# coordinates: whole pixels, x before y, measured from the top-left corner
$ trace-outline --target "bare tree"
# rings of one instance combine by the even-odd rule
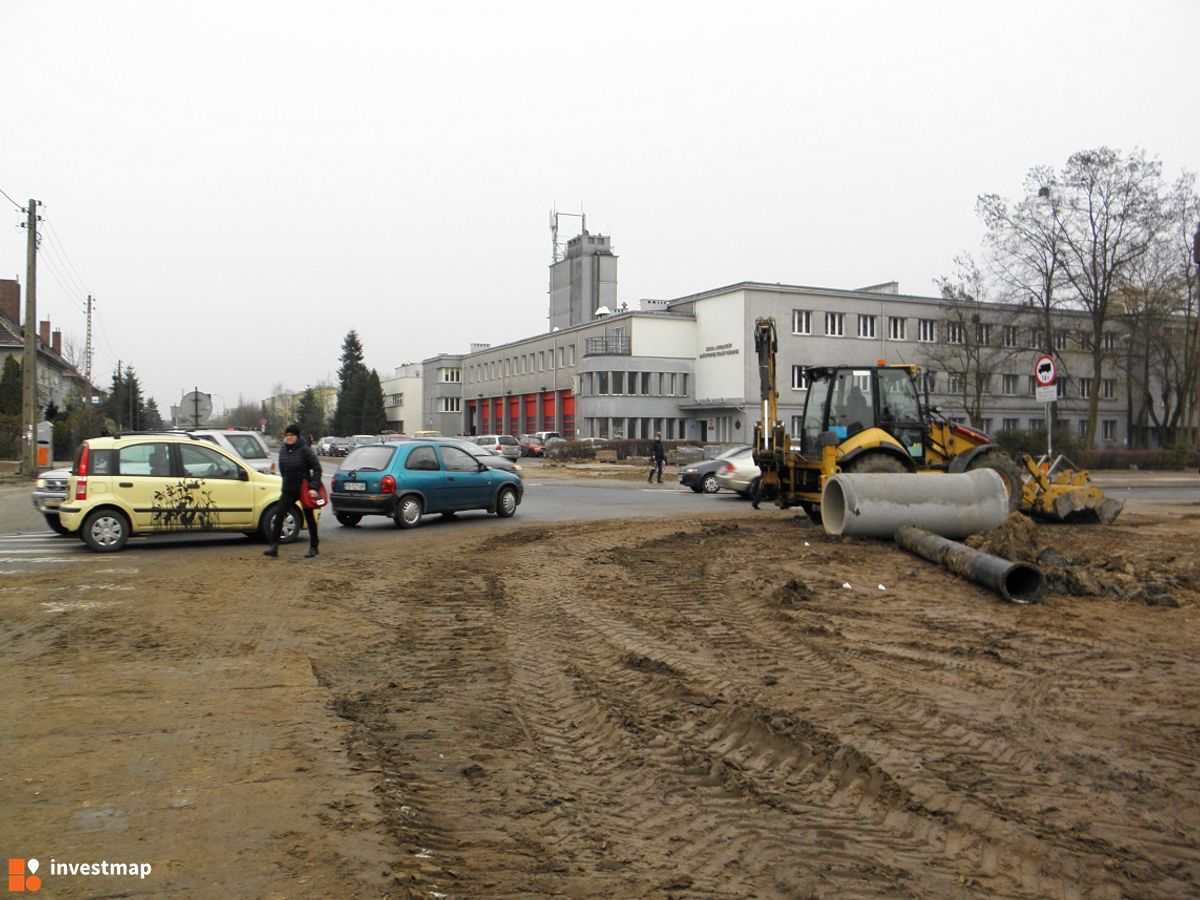
[[[1012,206],[997,194],[986,194],[978,196],[976,210],[985,225],[984,240],[989,268],[1008,296],[999,298],[1020,304],[1027,304],[1038,312],[1039,332],[1045,338],[1045,345],[1034,349],[1055,354],[1054,332],[1056,324],[1053,312],[1062,302],[1057,292],[1065,283],[1063,237],[1056,223],[1058,198],[1046,188],[1056,180],[1051,168],[1044,166],[1030,168],[1024,183],[1025,197]]]
[[[1125,157],[1106,147],[1077,152],[1069,158],[1056,183],[1045,186],[1045,195],[1063,243],[1063,272],[1071,288],[1071,302],[1088,312],[1091,322],[1092,378],[1097,385],[1102,381],[1106,356],[1103,335],[1113,313],[1110,304],[1119,291],[1123,274],[1151,248],[1164,223],[1160,181],[1161,166],[1138,149]],[[1084,447],[1095,446],[1100,391],[1093,391],[1089,401]]]
[[[950,390],[961,404],[972,424],[979,426],[985,407],[985,399],[994,392],[993,380],[1002,369],[1007,353],[1003,350],[1000,335],[1004,326],[1011,323],[1018,312],[1018,307],[1008,307],[986,302],[987,290],[984,278],[974,259],[968,255],[955,257],[955,274],[934,279],[944,300],[942,327],[943,331],[938,342],[928,347],[926,355],[929,364],[945,370],[951,378]]]

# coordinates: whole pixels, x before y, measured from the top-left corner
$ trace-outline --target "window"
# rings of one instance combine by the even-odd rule
[[[1015,431],[1019,430],[1019,419],[1015,418],[1004,418],[1002,421],[1002,430],[1007,431]]]
[[[1005,325],[1003,328],[1002,339],[1004,348],[1014,348],[1018,346],[1019,336],[1019,332],[1017,326],[1011,325]]]
[[[801,416],[791,416],[791,429],[790,433],[793,439],[797,440],[802,433],[803,421]]]
[[[923,387],[926,392],[932,393],[937,391],[937,371],[926,370],[923,375],[924,382]]]
[[[937,341],[937,324],[936,320],[928,319],[918,319],[918,338],[919,342],[928,343],[933,343]]]
[[[953,394],[958,394],[963,392],[964,386],[964,379],[961,373],[951,372],[947,374],[947,392]]]
[[[1032,432],[1043,431],[1045,430],[1045,418],[1030,418],[1028,421],[1028,430]]]
[[[1086,399],[1091,397],[1092,383],[1092,378],[1081,377],[1078,381],[1079,398]]]
[[[567,365],[572,367],[575,365],[576,361],[575,345],[571,344],[568,348],[567,361],[568,359]],[[561,356],[560,358],[560,368],[561,366]]]
[[[680,373],[678,377],[679,379],[679,396],[686,396],[688,392],[688,373]]]
[[[793,390],[808,390],[808,375],[802,366],[794,365],[792,367],[791,386]]]
[[[461,411],[461,398],[457,397],[441,397],[440,412],[445,413],[457,413]]]
[[[409,454],[405,463],[405,468],[410,470],[437,471],[439,467],[433,446],[421,446],[413,449]]]
[[[651,393],[651,372],[643,372],[641,375],[641,394],[648,397]]]
[[[625,372],[615,371],[611,373],[611,393],[615,395],[620,395],[625,393]]]
[[[1113,332],[1104,332],[1102,336],[1102,348],[1108,350],[1116,349],[1116,338]]]
[[[1054,345],[1056,350],[1066,350],[1068,345],[1069,333],[1067,330],[1063,329],[1056,332],[1054,336]]]
[[[798,335],[812,335],[812,311],[808,310],[792,310],[792,333]]]
[[[1056,393],[1056,398],[1061,399],[1067,397],[1067,387],[1068,379],[1060,376],[1056,381],[1055,385]]]
[[[118,453],[119,474],[123,475],[140,476],[160,476],[169,477],[171,473],[169,452],[170,446],[164,443],[141,443],[120,448]],[[192,476],[200,473],[188,471]]]
[[[906,319],[901,317],[888,317],[889,339],[902,341],[906,339]]]
[[[1031,341],[1030,346],[1035,349],[1043,349],[1046,347],[1045,332],[1041,327],[1036,327],[1031,330]]]
[[[962,324],[957,322],[946,322],[946,342],[950,344],[962,344],[964,336]]]
[[[180,457],[184,472],[190,477],[204,479],[238,480],[240,476],[240,468],[226,457],[206,448],[193,445],[179,446]],[[151,475],[169,474],[166,459],[165,446],[163,456],[157,463],[155,457],[151,456]]]
[[[872,339],[876,337],[876,316],[872,315],[857,315],[857,337],[864,338]]]
[[[1102,421],[1102,439],[1105,441],[1116,441],[1116,420],[1106,419]]]
[[[605,371],[596,372],[596,395],[609,395],[609,373]]]
[[[845,315],[842,313],[826,313],[825,318],[825,331],[827,336],[844,336],[844,321]]]
[[[475,472],[479,470],[479,463],[476,457],[457,447],[449,446],[441,446],[441,451],[444,467],[448,471]]]
[[[1027,394],[1033,397],[1036,393],[1037,383],[1034,375],[1029,375],[1028,380]]]
[[[1086,436],[1087,419],[1080,419],[1077,423],[1078,428],[1077,432],[1078,438],[1082,441]]]
[[[395,407],[403,405],[403,393],[389,394],[385,400],[385,407]]]
[[[993,427],[993,419],[989,417],[985,417],[980,419],[979,427],[984,433],[991,434]]]
[[[441,368],[441,381],[448,383],[461,383],[461,368]]]
[[[1115,399],[1116,393],[1116,383],[1114,379],[1102,379],[1101,384],[1101,399],[1108,400]]]
[[[1015,396],[1019,388],[1019,376],[1012,374],[1004,374],[1002,377],[1002,394],[1009,396]]]
[[[1080,330],[1077,334],[1077,339],[1081,349],[1090,351],[1092,348],[1092,333],[1082,330]]]
[[[989,346],[991,343],[991,323],[976,323],[976,335],[978,346]]]

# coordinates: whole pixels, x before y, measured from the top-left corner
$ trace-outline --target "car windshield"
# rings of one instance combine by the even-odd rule
[[[388,465],[396,449],[388,446],[364,446],[356,449],[349,454],[340,468],[345,471],[380,471]]]
[[[268,457],[264,448],[254,436],[234,433],[225,435],[230,443],[239,455],[248,460],[253,459],[263,459]]]

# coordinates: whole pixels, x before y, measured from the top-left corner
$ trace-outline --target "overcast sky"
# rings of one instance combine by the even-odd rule
[[[977,251],[981,233],[973,203],[983,191],[1017,197],[1026,170],[1088,147],[1141,148],[1162,161],[1168,179],[1200,168],[1200,90],[1196,89],[1200,7],[1196,0],[1050,2],[660,3],[439,3],[207,0],[203,3],[0,0],[4,134],[0,148],[0,188],[22,206],[31,196],[45,203],[37,311],[82,349],[85,295],[96,296],[93,381],[107,389],[118,360],[133,364],[162,411],[195,386],[216,396],[215,408],[335,379],[342,338],[357,328],[369,365],[387,379],[398,365],[483,342],[500,344],[546,330],[550,208],[587,214],[588,230],[611,235],[618,262],[618,299],[672,298],[748,279],[846,289],[897,279],[903,292],[929,296],[958,253]],[[0,196],[0,276],[26,281],[23,215]],[[561,238],[574,234],[579,219],[563,218]]]

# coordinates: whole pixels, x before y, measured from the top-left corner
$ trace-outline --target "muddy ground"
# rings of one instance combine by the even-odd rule
[[[547,527],[504,521],[472,529],[379,530],[307,564],[296,546],[272,562],[253,544],[127,552],[41,575],[7,576],[0,588],[2,714],[0,844],[8,855],[72,862],[151,862],[150,878],[46,877],[44,895],[468,897],[1195,897],[1200,895],[1200,675],[1196,509],[1132,508],[1113,526],[1039,526],[1007,532],[1007,550],[1040,556],[1055,575],[1044,605],[1015,606],[882,542],[830,538],[799,515],[726,503],[724,515]]]

